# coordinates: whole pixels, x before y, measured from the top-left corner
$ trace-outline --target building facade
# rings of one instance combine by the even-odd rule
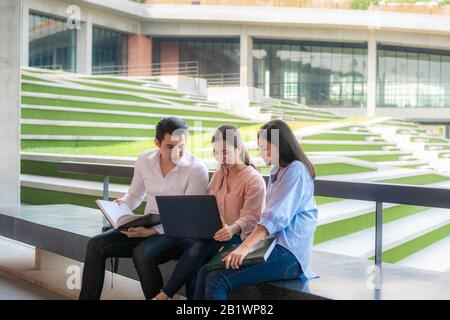
[[[386,115],[438,122],[450,118],[450,19],[445,15],[412,14],[374,10],[349,10],[248,6],[228,6],[176,4],[143,4],[126,0],[79,0],[75,1],[39,0],[23,0],[22,65],[56,68],[79,73],[143,75],[157,74],[174,74],[194,64],[196,76],[218,80],[218,84],[247,86],[260,88],[266,96],[300,102],[312,107],[324,108],[345,116]]]

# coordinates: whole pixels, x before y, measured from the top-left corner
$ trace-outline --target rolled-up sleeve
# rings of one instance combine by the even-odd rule
[[[262,213],[259,224],[265,227],[270,235],[274,234],[285,229],[290,223],[297,212],[304,192],[305,183],[304,182],[304,172],[299,166],[294,166],[286,171],[276,189],[266,204],[266,207]]]
[[[235,222],[241,229],[241,234],[246,235],[252,232],[259,220],[264,206],[265,193],[266,189],[265,182],[261,176],[258,175],[253,177],[253,181],[250,182],[246,188],[244,196],[244,203],[239,213],[239,219]]]
[[[161,224],[159,224],[152,227],[155,229],[158,234],[164,234],[164,232],[163,225]]]
[[[141,173],[140,163],[140,159],[138,158],[135,164],[133,177],[129,188],[125,196],[122,197],[122,199],[130,208],[132,210],[136,209],[140,205],[144,198],[146,193],[145,188],[144,180]]]

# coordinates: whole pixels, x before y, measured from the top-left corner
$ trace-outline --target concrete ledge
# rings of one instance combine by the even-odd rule
[[[409,268],[385,264],[380,272],[382,281],[377,288],[373,288],[374,264],[371,260],[349,257],[335,254],[313,251],[313,268],[321,277],[304,283],[300,280],[274,282],[237,290],[230,297],[234,299],[393,299],[450,299],[450,274]],[[15,217],[0,214],[0,235],[79,261],[84,261],[86,244],[90,237],[100,232],[102,224],[102,217],[99,210],[70,205],[55,205],[51,206],[23,206],[20,215]],[[118,274],[137,280],[136,273],[130,259],[121,259]],[[172,273],[174,262],[160,266],[165,279]]]

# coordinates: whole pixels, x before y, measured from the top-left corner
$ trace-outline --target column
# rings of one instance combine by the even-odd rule
[[[368,50],[368,60],[367,58],[368,63],[367,96],[367,116],[372,117],[370,116],[375,116],[376,112],[376,95],[377,63],[377,46],[375,34],[375,31],[371,30],[369,31]]]
[[[22,33],[21,30],[22,16],[21,1],[13,0],[1,0],[0,6],[0,44],[0,114],[0,132],[2,151],[0,155],[0,212],[8,214],[18,214],[20,206],[20,71],[21,49],[20,51]]]
[[[160,66],[156,66],[160,68],[156,73],[162,75],[177,75],[179,70],[179,42],[175,40],[173,41],[162,41],[160,45]]]
[[[253,41],[252,37],[250,37],[246,31],[241,33],[240,40],[240,86],[253,86]]]
[[[29,8],[27,4],[23,2],[22,9],[22,27],[21,48],[22,52],[21,57],[21,66],[29,66]]]
[[[152,53],[152,41],[150,37],[143,35],[137,34],[128,36],[128,76],[147,76],[151,75]]]
[[[93,36],[92,38],[93,30],[93,26],[91,21],[89,15],[86,16],[86,21],[81,23],[80,27],[77,31],[77,51],[76,66],[77,73],[86,74],[92,74],[92,46]]]

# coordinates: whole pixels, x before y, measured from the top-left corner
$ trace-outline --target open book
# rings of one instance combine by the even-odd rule
[[[248,254],[243,261],[242,266],[246,266],[265,262],[270,255],[274,248],[276,244],[276,238],[272,237],[270,238],[264,239],[259,242],[254,246],[251,249]],[[230,253],[236,249],[240,244],[225,244],[219,251],[210,261],[207,265],[208,270],[212,270],[222,268],[225,266],[223,259]]]
[[[142,226],[148,228],[161,223],[160,215],[158,214],[149,213],[144,215],[138,215],[133,213],[133,212],[126,203],[121,203],[120,205],[113,201],[97,200],[95,201],[106,218],[109,222],[114,228],[114,229],[125,230],[132,227],[137,227]]]

